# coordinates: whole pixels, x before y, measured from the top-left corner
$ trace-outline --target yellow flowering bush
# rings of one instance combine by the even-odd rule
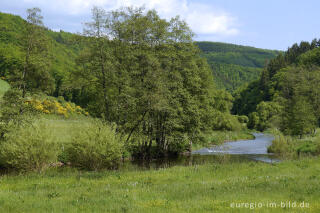
[[[42,101],[38,100],[40,99],[33,98],[30,100],[25,101],[25,104],[29,106],[35,110],[42,113],[48,114],[52,114],[63,115],[64,117],[68,117],[71,115],[75,114],[84,115],[88,116],[90,114],[87,112],[79,106],[77,106],[73,103],[68,102],[60,103],[59,101],[46,99]]]

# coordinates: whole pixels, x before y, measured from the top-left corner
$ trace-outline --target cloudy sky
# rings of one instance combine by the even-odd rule
[[[0,11],[19,15],[26,18],[25,9],[37,6],[41,8],[45,25],[54,30],[62,30],[72,32],[82,32],[82,23],[90,20],[90,10],[94,5],[102,7],[108,10],[116,9],[122,6],[144,6],[148,9],[156,9],[162,17],[169,19],[174,16],[179,15],[185,20],[197,35],[195,40],[218,41],[246,45],[270,49],[279,49],[283,50],[294,43],[303,40],[310,41],[314,38],[320,38],[320,14],[318,11],[320,7],[320,0],[212,0],[1,0],[0,5]]]

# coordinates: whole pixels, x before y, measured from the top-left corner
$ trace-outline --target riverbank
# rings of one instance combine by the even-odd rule
[[[0,178],[1,185],[0,192],[0,212],[7,212],[145,212],[248,212],[249,209],[243,205],[247,203],[264,203],[273,202],[280,205],[276,207],[253,207],[263,212],[280,212],[286,210],[292,212],[320,212],[320,158],[307,158],[302,160],[288,161],[273,165],[258,162],[234,163],[228,162],[185,167],[179,166],[165,169],[142,171],[115,171],[93,172],[80,172],[74,169],[66,168],[49,170],[44,173],[30,173],[22,175],[5,175]],[[281,208],[280,203],[288,201],[309,204],[310,208]],[[239,203],[243,204],[241,208],[230,207]]]
[[[275,135],[275,140],[273,140],[272,145],[268,148],[268,152],[277,154],[279,156],[286,159],[294,159],[299,157],[300,156],[313,156],[320,155],[320,133],[319,128],[314,135],[305,136],[301,138],[292,136],[284,135],[280,132],[275,130],[273,130],[272,134]]]

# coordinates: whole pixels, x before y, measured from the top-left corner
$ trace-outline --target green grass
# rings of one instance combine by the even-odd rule
[[[48,124],[48,128],[52,129],[52,133],[55,137],[57,142],[60,143],[67,143],[71,142],[72,135],[78,130],[81,129],[86,128],[84,127],[89,126],[92,119],[90,117],[78,116],[73,118],[69,118],[67,119],[62,116],[52,115],[42,115],[39,120],[39,121],[43,120]]]
[[[279,204],[286,201],[307,202],[311,205],[309,209],[256,208],[262,212],[320,212],[320,158],[310,158],[299,161],[289,161],[273,165],[255,162],[247,163],[237,163],[209,164],[200,166],[176,167],[165,169],[145,171],[116,171],[94,172],[81,172],[71,169],[52,169],[42,174],[32,173],[21,175],[5,175],[0,178],[0,212],[140,212],[250,212],[247,208],[231,209],[230,204],[234,202],[238,203],[273,202]]]
[[[273,140],[272,145],[268,148],[268,152],[274,153],[278,155],[279,157],[293,159],[302,156],[319,155],[320,153],[320,129],[317,129],[316,133],[315,135],[311,135],[305,136],[301,138],[297,136],[292,136],[284,135],[280,132],[276,130],[271,130],[268,132],[275,136],[275,140]]]
[[[0,98],[2,98],[4,94],[10,87],[10,85],[5,81],[0,79]]]

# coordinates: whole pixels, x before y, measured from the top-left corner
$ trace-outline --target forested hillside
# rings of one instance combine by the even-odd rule
[[[50,67],[50,73],[53,78],[49,81],[48,90],[49,94],[58,96],[63,94],[68,95],[65,88],[62,87],[63,83],[70,72],[75,71],[77,66],[75,60],[78,55],[80,50],[79,43],[74,42],[76,35],[62,31],[58,32],[51,31],[50,29],[45,29],[45,37],[50,49],[48,57],[50,59],[48,67]],[[0,34],[0,75],[4,77],[10,78],[13,70],[16,70],[23,62],[23,50],[22,45],[26,22],[21,17],[0,12],[0,27],[1,25]],[[68,84],[64,84],[66,88],[67,85]]]
[[[245,84],[258,79],[263,67],[264,67],[269,60],[275,58],[279,53],[279,51],[268,50],[245,46],[230,44],[215,42],[196,42],[196,43],[202,51],[202,55],[206,58],[213,72],[214,78],[216,83],[219,88],[226,89],[230,91],[233,91]]]
[[[319,85],[320,79],[320,40],[315,39],[311,42],[302,42],[299,44],[295,44],[285,52],[280,54],[276,58],[271,60],[264,70],[259,80],[253,82],[246,88],[238,92],[233,107],[233,112],[237,114],[249,115],[249,126],[262,131],[270,127],[276,127],[287,134],[294,135],[298,135],[301,137],[306,134],[314,133],[319,124],[320,118],[320,89]]]

